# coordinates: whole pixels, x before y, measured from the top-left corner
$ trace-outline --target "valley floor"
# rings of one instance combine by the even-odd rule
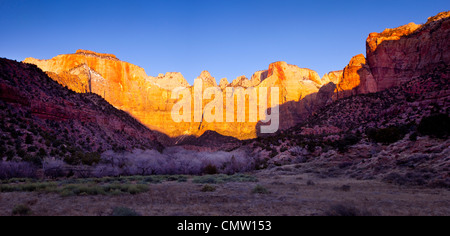
[[[434,189],[415,187],[405,187],[381,182],[377,180],[359,180],[343,178],[319,178],[314,175],[297,171],[298,165],[290,165],[249,173],[258,179],[258,182],[231,182],[219,184],[208,184],[217,188],[214,192],[206,192],[200,191],[205,184],[193,183],[191,176],[187,182],[165,182],[157,184],[151,184],[148,192],[133,195],[129,194],[114,196],[107,195],[63,197],[55,193],[21,192],[0,193],[0,215],[11,215],[14,207],[23,204],[28,205],[31,209],[31,215],[95,215],[111,215],[113,207],[127,207],[142,215],[159,216],[187,216],[192,215],[219,216],[238,216],[242,215],[273,216],[280,216],[343,215],[347,214],[366,215],[450,215],[450,191],[446,189]],[[256,186],[263,186],[259,189],[268,190],[269,193],[252,193]]]

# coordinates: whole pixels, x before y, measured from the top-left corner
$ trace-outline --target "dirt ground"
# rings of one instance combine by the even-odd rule
[[[12,214],[12,210],[16,205],[23,204],[30,206],[33,215],[70,216],[90,215],[95,216],[101,216],[110,215],[114,207],[126,207],[134,210],[140,214],[151,216],[242,216],[304,216],[327,215],[333,206],[338,205],[353,207],[366,213],[373,215],[450,215],[450,191],[445,189],[431,189],[411,187],[405,187],[384,183],[377,180],[361,180],[337,178],[320,179],[309,174],[299,174],[287,167],[283,167],[283,171],[267,170],[251,173],[260,180],[256,183],[233,183],[215,184],[216,192],[201,192],[203,184],[193,184],[190,178],[188,182],[181,183],[175,182],[166,182],[159,184],[151,184],[149,192],[135,195],[107,196],[80,196],[62,197],[57,194],[25,193],[20,192],[8,193],[0,193],[0,215],[7,216]],[[256,194],[251,192],[257,185],[261,185],[271,193],[265,194]]]

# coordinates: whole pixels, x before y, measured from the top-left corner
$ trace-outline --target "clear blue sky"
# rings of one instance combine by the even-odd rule
[[[392,28],[412,22],[425,23],[428,17],[450,9],[450,0],[366,1],[315,1],[261,0],[255,1],[237,0],[166,0],[155,1],[79,0],[75,1],[57,0],[0,0],[0,56],[21,61],[27,57],[48,59],[60,54],[74,53],[79,48],[114,54],[120,59],[143,67],[149,75],[155,76],[159,73],[172,72],[181,72],[190,83],[204,70],[208,70],[218,81],[225,76],[230,81],[241,75],[251,76],[255,71],[266,69],[271,62],[282,61],[315,70],[321,75],[330,71],[342,69],[354,55],[365,52],[365,40],[370,32],[380,32],[386,28]]]

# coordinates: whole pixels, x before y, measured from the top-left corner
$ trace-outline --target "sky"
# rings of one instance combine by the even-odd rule
[[[156,76],[160,73],[173,72],[181,72],[190,84],[204,70],[208,70],[218,81],[225,76],[230,82],[238,76],[244,75],[250,78],[255,71],[267,69],[271,62],[281,61],[317,71],[321,76],[330,71],[343,69],[354,55],[365,54],[365,41],[369,33],[382,31],[386,28],[394,28],[411,22],[425,23],[427,18],[440,12],[450,10],[450,1],[446,0],[400,0],[354,1],[244,0],[161,0],[157,1],[79,0],[75,1],[61,0],[0,0],[0,57],[21,61],[28,57],[48,60],[56,55],[74,53],[78,48],[116,55],[119,59],[143,67],[148,75]]]

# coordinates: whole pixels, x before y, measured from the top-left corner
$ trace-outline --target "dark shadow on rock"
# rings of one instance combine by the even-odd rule
[[[278,106],[279,110],[279,127],[278,132],[291,128],[304,121],[309,117],[319,110],[332,102],[332,98],[337,85],[331,82],[330,83],[322,87],[317,93],[309,94],[299,101],[292,101],[282,104]],[[259,121],[256,126],[257,137],[263,137],[272,135],[274,134],[265,134],[261,133],[261,126],[266,126],[271,125],[271,121],[265,122]],[[271,114],[272,109],[270,107],[267,111],[267,114]]]

